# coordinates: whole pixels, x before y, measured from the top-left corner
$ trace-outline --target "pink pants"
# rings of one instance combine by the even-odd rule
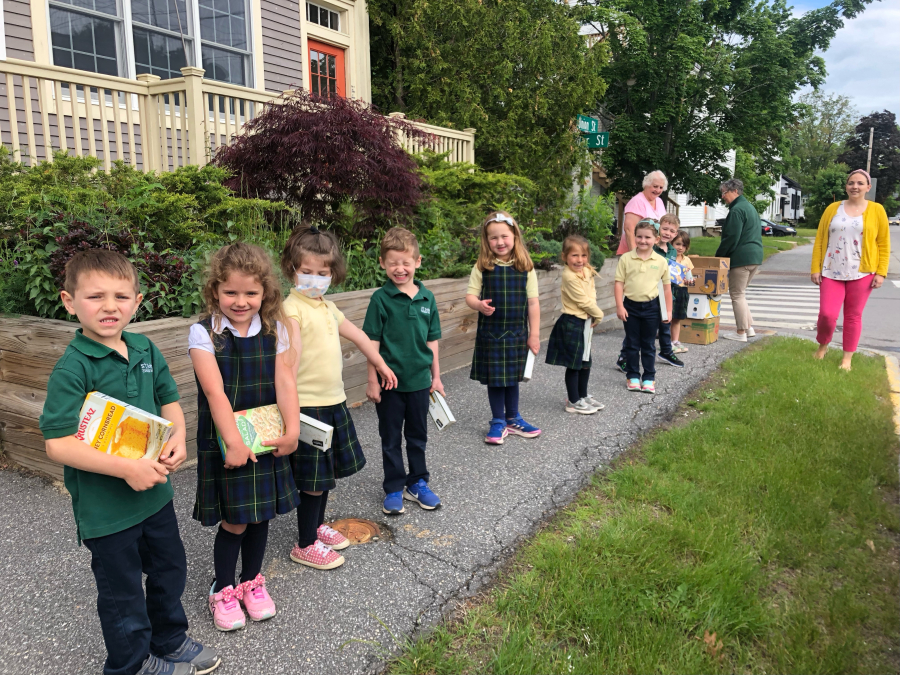
[[[844,311],[843,334],[843,352],[855,352],[861,335],[863,310],[871,292],[872,274],[853,281],[839,281],[823,277],[820,287],[820,309],[817,325],[817,341],[821,346],[831,342],[842,305]]]

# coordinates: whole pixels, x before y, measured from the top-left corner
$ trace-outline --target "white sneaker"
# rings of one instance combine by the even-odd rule
[[[583,399],[580,399],[574,403],[567,401],[565,408],[566,412],[582,414],[587,415],[596,413],[597,409],[590,405]]]
[[[742,342],[747,342],[747,333],[739,334],[735,332],[726,332],[721,334],[722,339],[737,341]]]
[[[745,334],[749,338],[755,337],[756,335],[754,328],[751,326],[752,327],[748,328]]]
[[[604,409],[605,405],[601,403],[591,395],[589,394],[582,399],[589,405],[593,407],[598,411]]]

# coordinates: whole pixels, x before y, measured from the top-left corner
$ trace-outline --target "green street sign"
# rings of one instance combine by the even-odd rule
[[[577,115],[577,125],[580,132],[584,134],[599,132],[599,123],[597,119],[584,115]]]
[[[609,132],[599,132],[595,133],[582,134],[587,141],[587,147],[590,149],[605,148],[609,147]]]

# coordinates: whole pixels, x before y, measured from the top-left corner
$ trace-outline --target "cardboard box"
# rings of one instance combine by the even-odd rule
[[[96,391],[88,393],[80,413],[80,422],[75,436],[101,452],[133,459],[157,459],[174,431],[174,424],[169,421],[101,393]]]
[[[730,267],[730,259],[726,258],[695,256],[689,256],[694,265],[693,274],[696,284],[687,287],[690,294],[713,295],[720,295],[728,292],[728,274]]]
[[[706,319],[720,316],[720,310],[721,296],[699,295],[690,295],[688,300],[687,319]]]
[[[262,445],[262,441],[273,441],[285,434],[285,426],[278,406],[274,404],[267,406],[233,412],[237,428],[245,445],[256,455],[262,455],[273,451],[275,447]],[[226,447],[221,435],[217,434],[217,439],[224,459]]]
[[[718,338],[720,317],[717,317],[702,319],[688,319],[680,321],[680,342],[688,344],[705,345],[715,343]]]
[[[429,413],[440,431],[457,421],[449,408],[445,399],[440,393],[435,391],[430,394],[429,407]]]
[[[523,375],[523,381],[526,382],[530,381],[532,377],[535,358],[534,353],[529,349],[527,349],[526,363]]]
[[[300,416],[300,435],[299,440],[313,447],[320,448],[323,452],[331,447],[333,439],[333,427],[320,421],[301,413]]]

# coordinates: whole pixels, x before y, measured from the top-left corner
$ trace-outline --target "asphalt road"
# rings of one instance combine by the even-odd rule
[[[880,289],[873,290],[863,314],[863,326],[860,347],[900,352],[900,227],[891,227],[891,259],[887,279]],[[805,245],[772,256],[764,262],[753,284],[775,284],[787,286],[811,286],[809,275],[813,246]],[[836,348],[840,347],[841,332],[837,331],[833,343]],[[815,337],[815,330],[803,331],[806,337]],[[842,328],[843,320],[842,314],[838,321],[838,328]]]
[[[544,365],[542,352],[532,382],[522,385],[521,408],[526,418],[544,428],[543,436],[529,440],[513,437],[500,447],[482,443],[489,416],[485,388],[470,380],[466,368],[449,374],[443,379],[458,423],[440,432],[430,425],[429,460],[433,488],[443,498],[444,507],[431,513],[407,504],[407,513],[389,520],[381,512],[381,467],[375,407],[368,403],[352,413],[370,463],[361,473],[341,482],[329,503],[328,518],[363,517],[380,522],[387,534],[378,542],[348,548],[344,567],[324,573],[292,563],[287,555],[295,539],[296,518],[285,516],[273,522],[264,572],[279,612],[273,619],[230,634],[216,632],[205,604],[212,576],[212,548],[215,528],[204,528],[190,518],[196,474],[188,468],[175,476],[176,505],[189,565],[184,603],[194,637],[221,650],[223,675],[282,673],[350,674],[375,672],[398,642],[440,619],[459,600],[477,593],[518,545],[548,515],[569,502],[596,469],[608,463],[643,434],[671,416],[686,392],[743,345],[725,340],[706,347],[693,347],[683,356],[688,368],[681,370],[659,363],[656,395],[625,392],[623,375],[612,367],[622,339],[621,330],[594,337],[591,391],[608,406],[594,417],[565,414],[563,369]],[[7,514],[0,529],[0,595],[4,600],[4,617],[0,625],[0,674],[76,675],[100,673],[105,654],[95,608],[95,589],[86,548],[77,548],[69,498],[57,487],[41,479],[6,470],[0,473],[0,509]]]

